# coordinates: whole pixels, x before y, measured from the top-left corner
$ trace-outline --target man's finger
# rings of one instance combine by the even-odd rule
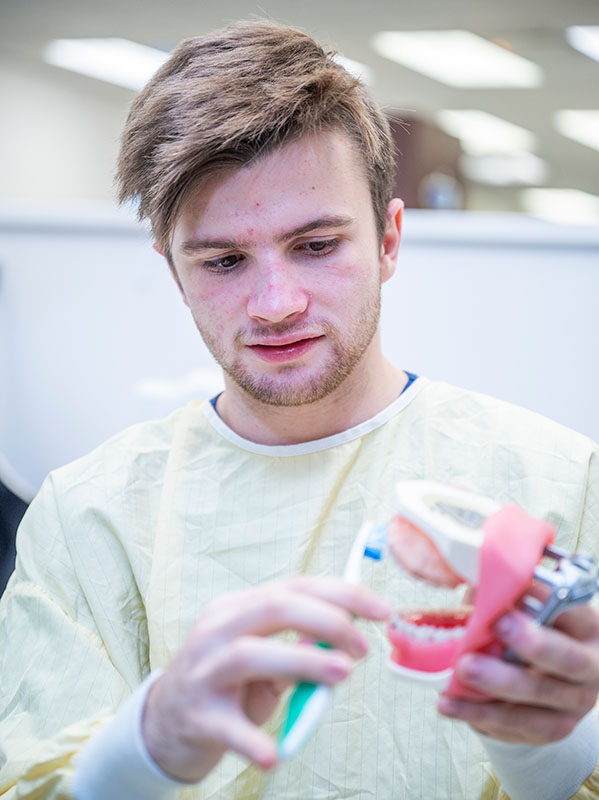
[[[294,630],[311,638],[326,642],[347,652],[354,657],[364,656],[368,649],[367,640],[353,623],[349,611],[378,619],[383,614],[374,614],[373,610],[375,594],[358,591],[364,587],[352,586],[340,581],[333,583],[317,581],[311,590],[301,584],[291,587],[287,584],[272,586],[267,592],[263,586],[260,591],[239,592],[205,614],[191,635],[198,655],[203,655],[215,645],[223,643],[244,635],[266,636],[288,630]]]
[[[231,715],[227,714],[220,715],[211,719],[211,730],[215,739],[221,743],[226,749],[234,751],[248,759],[262,769],[268,769],[274,766],[277,760],[276,747],[272,739],[264,730],[250,722],[242,713],[236,713]]]
[[[482,655],[468,654],[459,660],[456,666],[456,673],[462,682],[486,694],[489,698],[536,707],[562,711],[581,716],[594,706],[597,695],[597,687],[585,684],[573,683],[541,673],[535,669],[530,669],[494,658]]]
[[[280,680],[307,681],[316,683],[334,684],[350,675],[353,661],[344,653],[325,649],[308,644],[292,644],[277,640],[246,636],[237,639],[227,647],[222,649],[213,657],[210,667],[213,674],[211,681],[214,688],[220,691],[253,681],[266,680]]]
[[[599,647],[599,610],[587,604],[583,604],[572,608],[564,612],[554,621],[553,626],[557,629],[580,641],[586,641],[593,640],[597,641]]]
[[[500,702],[481,703],[455,699],[442,696],[438,703],[438,709],[441,714],[467,722],[481,733],[502,741],[524,743],[539,745],[563,739],[573,730],[578,721],[576,717],[552,710]]]
[[[511,612],[496,622],[495,631],[499,636],[523,661],[536,667],[542,671],[572,682],[599,684],[599,648],[589,643],[584,643],[570,637],[558,630],[548,627],[535,625],[528,616],[520,612]]]
[[[332,603],[344,609],[352,615],[374,620],[384,620],[389,616],[392,610],[391,605],[385,600],[363,585],[350,584],[342,578],[334,577],[317,577],[302,575],[291,579],[290,586],[292,590],[305,594],[309,594],[324,601]]]

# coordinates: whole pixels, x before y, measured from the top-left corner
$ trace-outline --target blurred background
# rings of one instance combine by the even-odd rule
[[[181,39],[208,31],[239,18],[265,17],[301,27],[338,52],[346,67],[360,75],[389,115],[398,152],[396,190],[409,207],[397,277],[385,287],[382,324],[385,348],[399,366],[525,405],[599,439],[599,378],[597,374],[599,290],[599,7],[596,0],[452,0],[374,0],[370,3],[341,0],[195,2],[144,0],[2,0],[0,7],[0,537],[4,563],[10,562],[13,526],[48,471],[84,453],[127,424],[163,414],[192,397],[217,392],[221,380],[147,235],[130,210],[116,210],[112,180],[121,130],[135,93]]]
[[[4,0],[0,5],[0,85],[3,123],[0,129],[3,163],[0,201],[11,203],[113,204],[112,177],[120,131],[132,98],[165,55],[183,38],[212,30],[238,18],[265,17],[300,26],[350,59],[389,113],[410,121],[409,134],[401,135],[399,180],[409,205],[545,213],[565,207],[567,217],[597,221],[598,75],[597,71],[599,6],[595,0],[451,0],[374,0],[370,3],[345,0],[262,0],[223,0],[218,3],[182,0],[134,2],[130,0]],[[542,195],[529,190],[562,190]]]

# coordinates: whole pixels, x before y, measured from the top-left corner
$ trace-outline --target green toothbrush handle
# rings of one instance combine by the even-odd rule
[[[280,732],[278,744],[278,750],[280,758],[287,758],[294,754],[304,745],[310,734],[315,728],[329,702],[331,693],[330,687],[309,682],[300,682],[294,690],[289,700],[285,722]],[[316,646],[329,649],[332,645],[322,642],[315,642]]]

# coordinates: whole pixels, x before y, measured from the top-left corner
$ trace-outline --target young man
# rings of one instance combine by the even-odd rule
[[[202,336],[224,371],[225,391],[211,402],[195,402],[161,422],[138,425],[49,477],[20,529],[18,566],[2,601],[2,788],[7,797],[150,798],[428,798],[452,800],[505,797],[491,769],[514,799],[592,798],[599,790],[599,731],[594,707],[599,686],[599,614],[587,606],[561,616],[554,629],[537,629],[519,612],[505,615],[497,633],[526,663],[510,663],[487,656],[465,657],[456,667],[463,682],[488,694],[488,703],[456,702],[394,680],[386,668],[382,624],[393,606],[453,604],[451,592],[431,589],[384,562],[366,575],[375,592],[339,580],[349,548],[362,520],[387,521],[393,514],[393,485],[404,477],[467,483],[502,502],[512,501],[555,523],[562,547],[597,551],[599,478],[593,443],[523,409],[406,374],[383,358],[378,331],[381,284],[392,276],[399,247],[402,203],[390,197],[393,161],[387,124],[365,90],[310,38],[292,29],[265,23],[245,23],[183,43],[134,103],[124,135],[119,172],[122,199],[136,197]],[[282,690],[301,679],[337,685],[331,708],[305,750],[289,763],[277,764],[273,739],[282,722]],[[327,651],[276,635],[289,631],[334,645]]]

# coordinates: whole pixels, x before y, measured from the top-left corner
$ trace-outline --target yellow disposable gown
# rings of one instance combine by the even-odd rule
[[[464,484],[504,503],[514,502],[555,524],[560,546],[599,554],[599,466],[593,442],[540,416],[492,399],[421,378],[378,417],[337,436],[300,445],[266,447],[242,440],[223,425],[208,402],[196,401],[162,421],[138,425],[116,436],[88,456],[51,474],[30,508],[19,531],[17,567],[0,605],[0,793],[9,798],[67,798],[77,752],[151,670],[165,667],[208,601],[215,595],[302,572],[340,576],[355,533],[363,520],[386,521],[393,513],[393,485],[399,479],[419,478]],[[229,753],[201,785],[181,791],[180,798],[299,800],[488,800],[502,796],[476,735],[464,724],[438,716],[433,691],[396,680],[385,665],[388,649],[383,625],[361,621],[371,641],[370,654],[334,694],[334,700],[316,734],[298,757],[266,774]],[[406,576],[388,561],[363,565],[364,582],[399,606],[456,604],[456,593],[430,589]],[[575,796],[580,800],[599,797],[599,774],[597,769]],[[282,721],[282,709],[267,725],[274,733]]]

